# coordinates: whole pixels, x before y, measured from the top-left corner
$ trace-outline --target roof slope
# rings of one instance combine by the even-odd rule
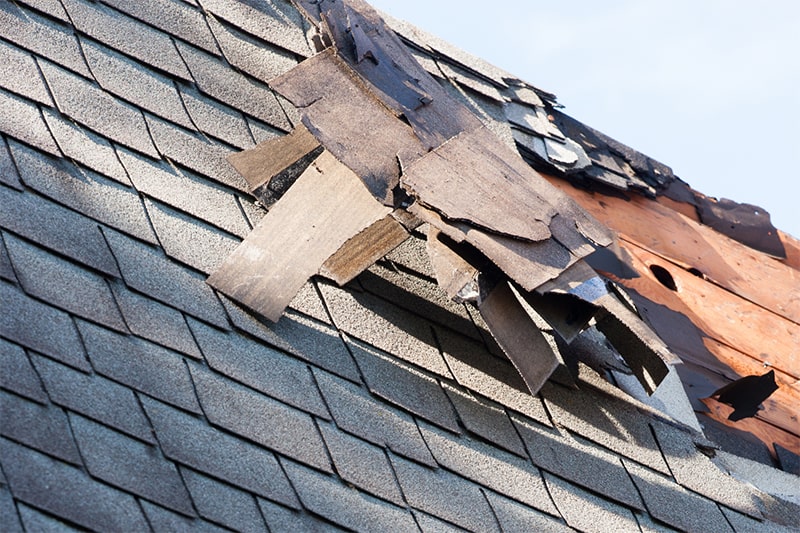
[[[288,1],[154,0],[143,1],[29,0],[0,3],[0,309],[0,518],[4,531],[73,527],[100,530],[230,529],[237,530],[377,529],[562,530],[654,529],[725,530],[780,529],[799,509],[770,484],[758,489],[726,473],[737,459],[713,452],[701,435],[663,413],[631,398],[582,365],[580,391],[550,381],[533,397],[469,306],[452,303],[437,287],[418,234],[343,289],[318,277],[304,286],[278,324],[263,323],[210,288],[204,280],[265,215],[224,157],[289,131],[299,117],[266,83],[312,54],[302,16]],[[541,116],[547,96],[437,44],[418,57],[424,66],[438,70],[447,90],[463,99],[511,147],[515,137],[541,149],[530,130],[557,138],[552,122]],[[557,166],[577,165],[560,146],[544,140],[544,155]]]

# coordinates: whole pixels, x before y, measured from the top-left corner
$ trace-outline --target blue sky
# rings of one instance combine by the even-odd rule
[[[607,0],[602,2],[570,0],[549,1],[499,0],[492,2],[441,0],[368,0],[376,7],[427,30],[545,90],[555,93],[569,115],[672,167],[677,175],[704,194],[758,205],[770,212],[775,226],[800,238],[800,0],[745,2],[714,0]]]

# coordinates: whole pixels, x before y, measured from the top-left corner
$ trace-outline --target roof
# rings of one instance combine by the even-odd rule
[[[578,364],[577,386],[555,375],[533,395],[472,305],[453,302],[439,286],[426,249],[424,226],[344,287],[317,275],[304,283],[275,324],[244,308],[205,282],[266,215],[227,157],[290,132],[300,123],[300,112],[269,83],[315,54],[312,23],[290,2],[148,0],[144,1],[23,0],[0,3],[0,229],[0,308],[0,382],[0,518],[6,531],[72,527],[102,530],[226,529],[241,530],[373,529],[564,530],[777,530],[793,526],[800,502],[791,470],[791,437],[772,456],[759,440],[743,460],[741,443],[724,447],[725,432],[702,416],[698,425],[673,369],[654,395],[633,397],[605,379],[611,373],[620,386],[628,376],[603,364]],[[397,21],[390,21],[413,57],[492,132],[602,222],[615,230],[639,277],[616,276],[662,337],[676,328],[652,302],[676,306],[702,330],[699,340],[713,355],[729,354],[728,370],[709,374],[710,359],[689,360],[693,344],[679,353],[689,368],[715,385],[754,371],[761,351],[785,355],[786,363],[770,358],[784,394],[797,388],[792,297],[800,244],[762,224],[749,245],[717,233],[679,204],[714,207],[713,202],[681,188],[668,168],[583,126],[557,110],[555,97]],[[679,253],[702,249],[636,233],[636,208],[699,233],[717,255],[695,263]],[[753,330],[720,327],[710,311],[687,295],[712,293],[720,299],[713,311],[746,305],[761,331],[782,323],[787,332],[766,340],[770,349],[744,344]],[[786,259],[776,259],[751,250],[770,232],[779,237]],[[769,401],[764,413],[747,421],[792,421]],[[650,265],[666,268],[680,290],[665,288]],[[601,355],[599,343],[582,336],[586,352]],[[556,333],[543,326],[545,337],[555,344]],[[781,255],[773,238],[766,253]]]

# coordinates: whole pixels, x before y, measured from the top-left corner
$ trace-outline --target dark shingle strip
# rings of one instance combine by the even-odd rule
[[[43,404],[48,402],[48,398],[43,388],[39,378],[23,348],[10,342],[0,339],[0,387],[7,389],[32,400]]]
[[[34,13],[29,10],[20,8],[12,2],[7,1],[0,4],[0,36],[9,40],[64,67],[91,79],[91,75],[86,64],[75,36],[71,28],[55,22]]]
[[[86,374],[41,356],[32,353],[31,357],[52,402],[70,410],[103,423],[110,427],[146,442],[154,442],[150,426],[132,390],[96,374]]]
[[[76,315],[102,324],[110,328],[124,332],[128,331],[106,281],[100,276],[49,253],[42,249],[10,235],[5,235],[5,242],[22,287],[26,293]]]
[[[6,440],[0,438],[0,455],[3,459],[3,468],[15,498],[89,529],[129,531],[143,531],[149,528],[135,500],[131,495],[89,478],[83,471]]]
[[[0,312],[0,335],[19,344],[55,358],[73,367],[86,371],[91,370],[75,325],[68,314],[30,298],[19,289],[7,283],[0,282],[0,309],[14,309],[13,313]]]
[[[62,409],[52,405],[43,405],[29,401],[13,394],[0,391],[0,417],[3,421],[0,425],[0,434],[21,443],[64,461],[77,465],[81,465],[81,459],[71,433],[68,420]]]
[[[142,402],[153,425],[163,452],[167,457],[226,482],[267,498],[295,507],[299,506],[294,492],[273,454],[267,450],[209,426],[204,420],[193,417],[149,398],[143,398]]]
[[[0,123],[0,131],[8,135],[42,150],[52,155],[59,156],[60,152],[47,126],[37,105],[24,98],[0,89],[0,115],[3,119]]]

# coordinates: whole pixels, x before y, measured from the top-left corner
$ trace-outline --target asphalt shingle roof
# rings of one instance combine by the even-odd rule
[[[267,323],[216,292],[204,280],[263,216],[225,156],[290,130],[298,121],[295,109],[271,90],[269,81],[312,54],[307,22],[289,1],[177,1],[0,0],[0,481],[0,530],[67,528],[128,531],[205,529],[254,531],[467,529],[484,531],[641,529],[778,530],[796,508],[732,477],[697,449],[697,434],[631,398],[598,385],[600,378],[584,367],[579,391],[551,382],[533,397],[474,312],[449,300],[434,283],[422,240],[415,236],[345,288],[314,277],[303,289],[278,324]],[[400,31],[448,90],[456,92],[509,144],[514,129],[516,140],[557,165],[592,164],[551,149],[565,136],[542,112],[552,97],[407,26]],[[656,165],[644,157],[636,159],[641,183],[656,187]],[[597,155],[598,160],[628,186],[633,179]]]

